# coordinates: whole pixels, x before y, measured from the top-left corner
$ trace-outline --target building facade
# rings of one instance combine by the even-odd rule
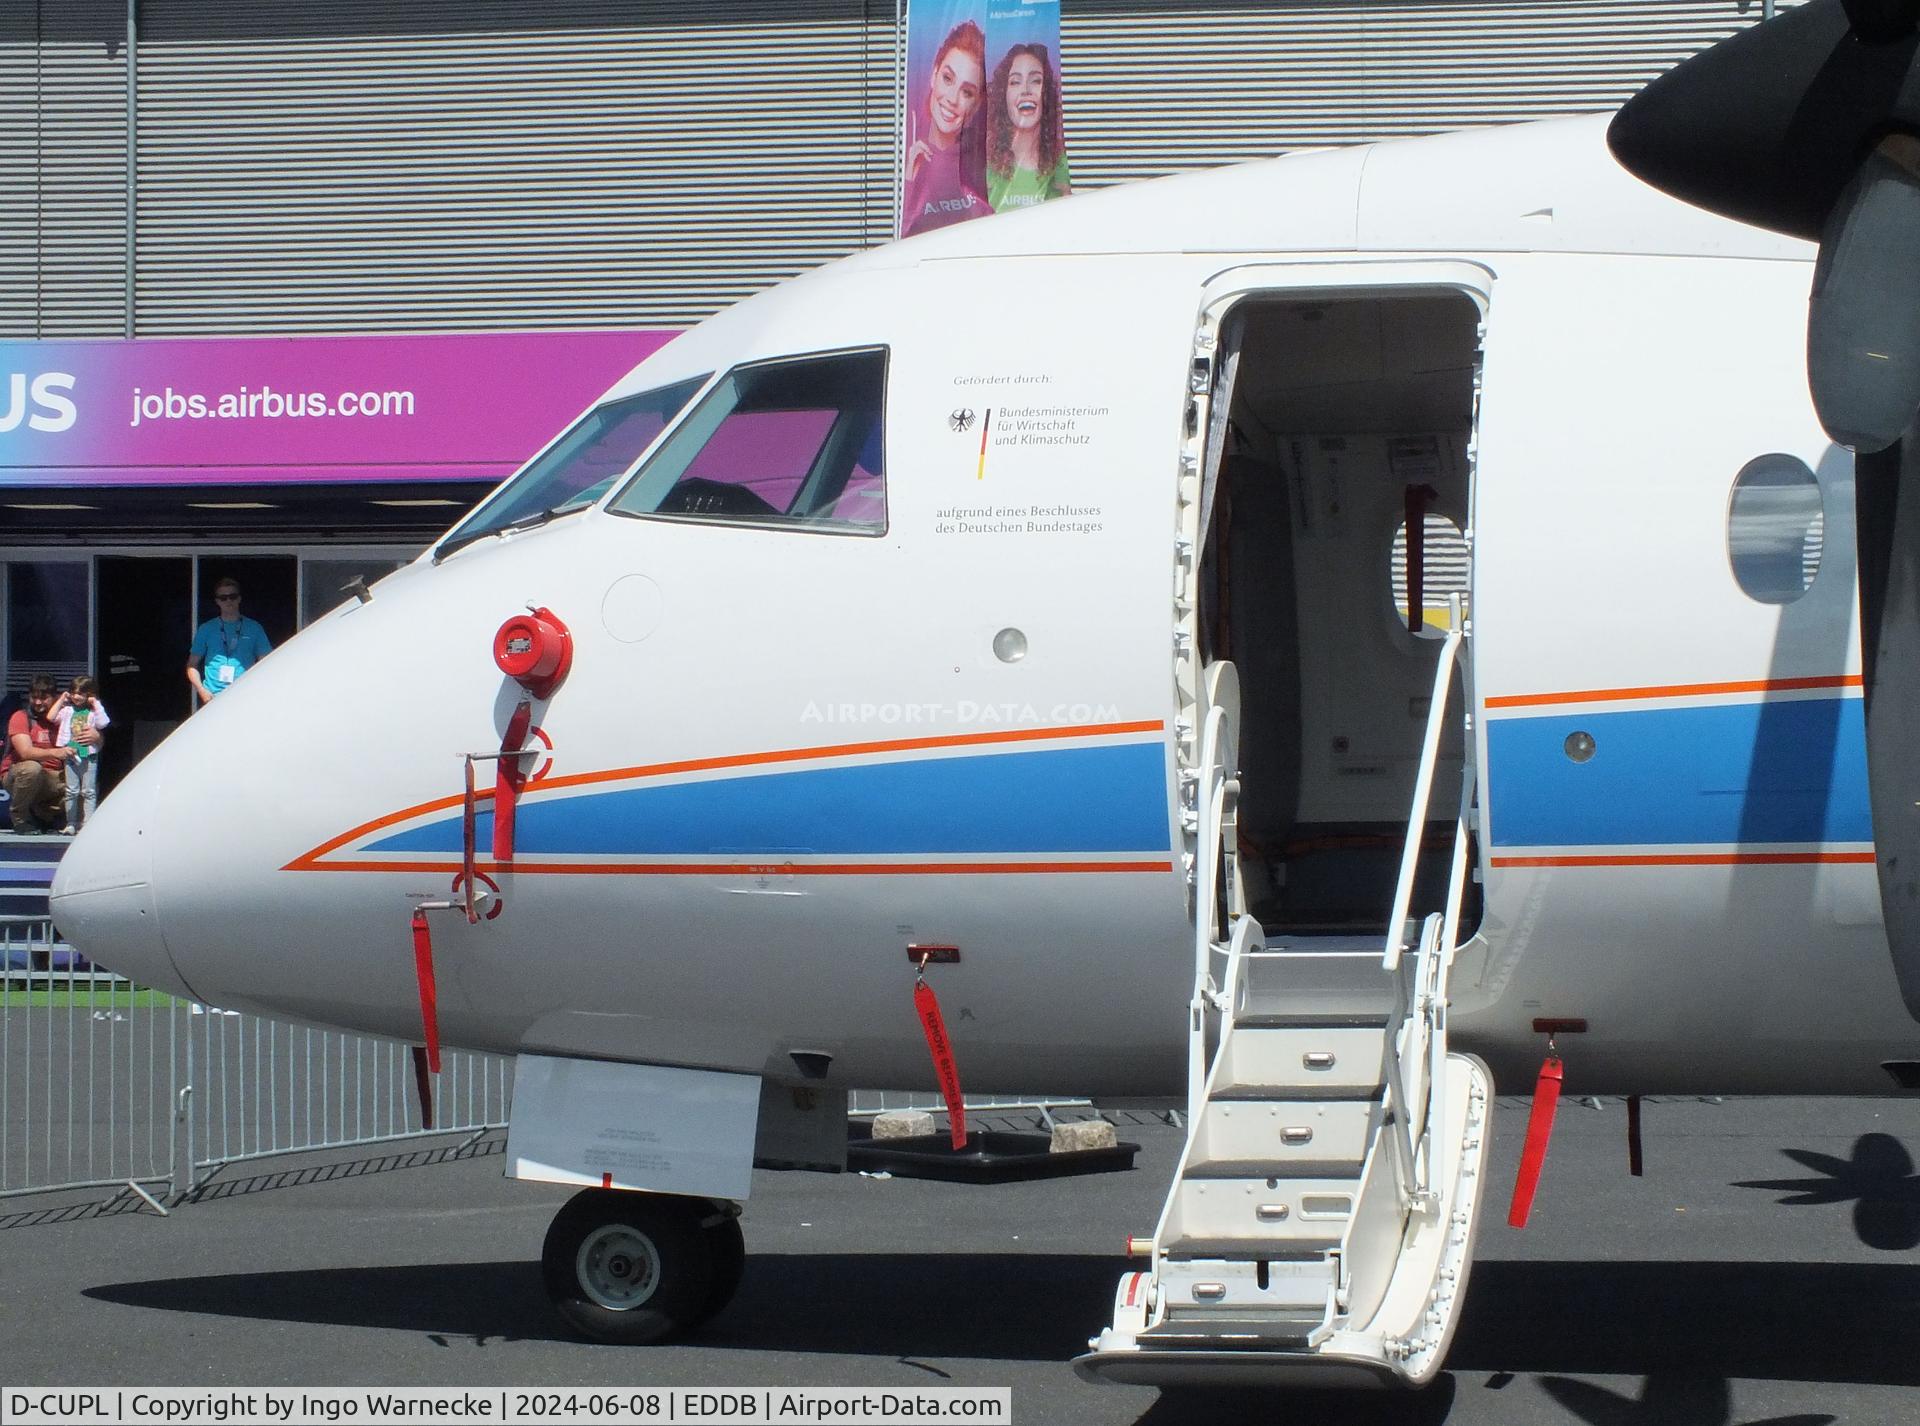
[[[890,236],[895,167],[897,27],[893,0],[53,0],[0,6],[0,339],[684,326],[770,283]],[[1677,60],[1760,18],[1768,0],[1065,0],[1061,46],[1075,184],[1089,187],[1310,148],[1608,109]]]

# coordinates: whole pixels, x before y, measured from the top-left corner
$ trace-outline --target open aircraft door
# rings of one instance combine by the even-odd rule
[[[1228,735],[1238,748],[1237,858],[1224,877],[1266,926],[1307,934],[1375,935],[1387,927],[1434,698],[1434,669],[1448,633],[1450,597],[1469,611],[1481,347],[1493,280],[1487,269],[1459,261],[1232,268],[1207,285],[1191,361],[1192,406],[1182,469],[1177,665],[1184,773],[1204,778],[1204,734],[1218,689]],[[1432,772],[1449,792],[1479,757],[1465,747],[1472,647],[1464,629]],[[1443,808],[1417,851],[1417,895],[1441,884],[1451,808]]]
[[[1078,1365],[1090,1377],[1134,1383],[1428,1381],[1446,1353],[1471,1260],[1492,1082],[1484,1064],[1447,1047],[1448,974],[1461,936],[1475,925],[1476,754],[1467,735],[1472,679],[1467,655],[1472,476],[1487,273],[1470,265],[1417,263],[1235,269],[1208,285],[1193,349],[1180,487],[1175,643],[1181,788],[1192,892],[1195,969],[1189,1021],[1188,1141],[1152,1239],[1133,1243],[1149,1267],[1121,1278],[1112,1323]],[[1453,588],[1434,581],[1443,544]]]

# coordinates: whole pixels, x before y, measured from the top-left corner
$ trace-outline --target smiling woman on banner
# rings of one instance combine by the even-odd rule
[[[924,114],[917,109],[910,115],[913,138],[906,153],[902,236],[908,236],[986,214],[984,146],[978,120],[985,82],[985,38],[978,24],[966,19],[953,27],[936,53],[927,84]]]
[[[1070,194],[1070,177],[1064,142],[1059,83],[1045,46],[1033,42],[1013,46],[996,68],[989,88],[988,203],[995,213],[1025,207]]]

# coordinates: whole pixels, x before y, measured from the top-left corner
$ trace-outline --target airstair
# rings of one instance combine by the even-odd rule
[[[1137,1384],[1419,1385],[1439,1370],[1467,1283],[1485,1158],[1492,1083],[1480,1061],[1447,1050],[1448,974],[1461,920],[1475,782],[1469,736],[1445,908],[1416,921],[1408,918],[1454,666],[1467,633],[1456,598],[1451,630],[1442,648],[1393,910],[1386,938],[1309,937],[1268,942],[1241,899],[1234,845],[1237,687],[1230,664],[1208,667],[1192,811],[1196,976],[1190,1011],[1188,1138],[1151,1243],[1132,1243],[1148,1264],[1120,1279],[1111,1324],[1075,1364],[1083,1377]]]

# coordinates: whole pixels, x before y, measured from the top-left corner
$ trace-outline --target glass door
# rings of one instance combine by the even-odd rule
[[[96,561],[97,593],[96,647],[99,651],[101,697],[113,722],[102,747],[101,790],[103,794],[186,718],[192,704],[185,671],[193,630],[193,560],[187,557],[103,556]]]

